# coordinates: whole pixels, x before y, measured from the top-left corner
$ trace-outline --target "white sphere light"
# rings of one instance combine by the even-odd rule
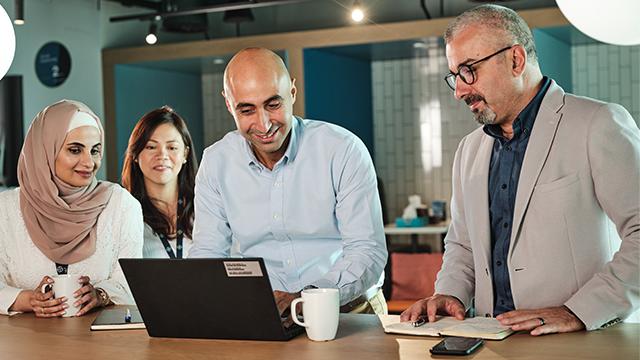
[[[13,60],[15,53],[15,34],[11,20],[4,8],[0,4],[0,79],[2,79],[9,69]]]
[[[579,30],[585,34],[601,42],[618,45],[636,45],[640,44],[640,22],[637,17],[640,13],[640,0],[609,0],[605,2],[601,0],[556,0],[558,6],[563,14],[569,21],[573,25]]]
[[[156,43],[157,41],[157,37],[155,34],[151,33],[150,32],[147,36],[146,34],[145,40],[147,44],[152,45]]]
[[[363,10],[359,7],[357,7],[353,9],[351,13],[352,20],[356,22],[361,22],[364,18],[364,14]]]

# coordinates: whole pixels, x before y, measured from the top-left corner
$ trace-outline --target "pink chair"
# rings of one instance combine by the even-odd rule
[[[391,294],[390,298],[387,302],[389,313],[400,313],[418,300],[433,295],[436,276],[442,265],[442,253],[390,253],[391,271]]]

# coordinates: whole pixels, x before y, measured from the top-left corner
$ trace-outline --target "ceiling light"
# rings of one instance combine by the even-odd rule
[[[14,16],[15,14],[14,21],[13,21],[15,25],[22,25],[25,23],[24,16],[24,0],[15,0],[15,11]]]
[[[225,63],[224,59],[220,58],[216,58],[213,60],[213,64],[218,65],[220,65]]]
[[[148,34],[146,35],[145,40],[147,44],[152,45],[156,43],[158,39],[157,36],[157,25],[155,22],[151,22]]]
[[[569,21],[573,25],[579,30],[585,34],[601,42],[617,45],[624,45],[631,46],[640,44],[640,31],[638,31],[638,24],[637,15],[640,11],[640,2],[637,0],[621,0],[607,1],[604,7],[601,1],[591,0],[576,1],[564,0],[556,0],[557,4],[561,12]]]
[[[351,17],[354,22],[361,22],[364,18],[365,16],[364,11],[358,0],[355,0],[353,6],[352,5]]]
[[[15,50],[15,33],[10,18],[1,5],[0,6],[0,49],[2,49],[0,52],[0,80],[6,74],[9,69],[14,58]]]

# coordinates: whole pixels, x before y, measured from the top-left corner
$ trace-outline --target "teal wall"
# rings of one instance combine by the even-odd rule
[[[543,74],[553,79],[567,92],[573,92],[572,69],[571,45],[548,34],[543,30],[537,29],[533,30],[534,39],[538,53],[539,63]]]
[[[155,108],[168,105],[185,119],[194,142],[196,157],[200,159],[203,149],[203,135],[202,92],[201,77],[198,75],[145,68],[137,66],[123,65],[117,65],[115,69],[115,80],[118,166],[118,173],[120,173],[129,137],[133,128],[142,115]]]
[[[316,49],[304,49],[305,96],[305,110],[307,118],[322,120],[336,124],[346,128],[358,136],[365,143],[373,158],[374,150],[372,88],[371,62]]]

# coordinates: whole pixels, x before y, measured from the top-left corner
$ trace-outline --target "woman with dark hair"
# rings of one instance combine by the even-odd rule
[[[167,105],[147,113],[139,120],[130,136],[122,173],[122,185],[141,203],[145,224],[143,258],[185,258],[192,244],[192,235],[194,212],[193,203],[195,178],[197,163],[193,151],[193,142],[184,120]]]

